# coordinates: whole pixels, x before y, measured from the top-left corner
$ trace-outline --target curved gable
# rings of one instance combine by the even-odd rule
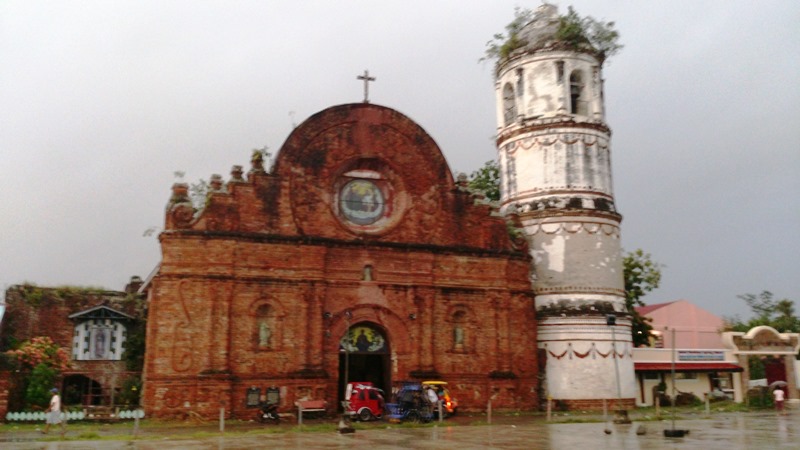
[[[260,159],[254,161],[245,181],[240,166],[235,166],[230,180],[225,188],[220,177],[212,178],[210,193],[203,211],[193,217],[188,197],[188,185],[176,185],[169,205],[165,230],[187,230],[228,234],[245,234],[253,239],[258,237],[380,242],[394,245],[448,247],[524,253],[524,242],[512,242],[505,222],[488,204],[468,191],[465,180],[454,181],[449,167],[439,147],[423,128],[404,115],[390,108],[366,103],[334,106],[313,115],[292,132],[278,153],[272,172],[266,173]]]
[[[377,239],[394,242],[509,248],[510,242],[502,220],[490,217],[488,206],[475,205],[475,198],[456,186],[449,167],[440,149],[424,129],[406,116],[392,109],[372,104],[361,103],[335,106],[313,115],[293,131],[277,155],[274,173],[281,181],[282,189],[289,189],[282,197],[289,201],[293,221],[300,234],[345,239]]]

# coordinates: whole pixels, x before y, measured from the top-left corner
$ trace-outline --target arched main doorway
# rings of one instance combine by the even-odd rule
[[[388,393],[391,387],[390,368],[390,356],[389,343],[382,329],[373,324],[366,322],[351,325],[348,332],[341,339],[339,345],[339,372],[338,395],[340,403],[343,398],[345,385],[349,382],[370,382],[377,387]]]

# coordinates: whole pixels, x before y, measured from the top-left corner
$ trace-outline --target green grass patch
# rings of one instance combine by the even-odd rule
[[[100,437],[99,433],[93,432],[82,432],[76,436],[76,439],[83,440],[92,440],[99,439]]]
[[[302,425],[298,425],[294,426],[288,430],[284,429],[281,431],[302,432],[332,432],[338,430],[338,425],[334,423],[313,423],[309,424],[305,423]],[[361,427],[356,422],[351,425],[356,429],[364,429]]]
[[[605,421],[600,418],[590,417],[567,417],[569,418],[554,419],[548,423],[601,423]]]

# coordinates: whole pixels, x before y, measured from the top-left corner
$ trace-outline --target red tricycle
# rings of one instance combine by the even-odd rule
[[[376,387],[370,382],[353,382],[348,384],[346,389],[345,398],[349,400],[346,414],[352,417],[358,418],[362,421],[367,421],[375,419],[380,419],[383,415],[385,407],[385,402],[382,390]]]

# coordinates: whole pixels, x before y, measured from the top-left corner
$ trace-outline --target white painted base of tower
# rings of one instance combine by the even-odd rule
[[[636,385],[629,320],[620,320],[613,333],[610,326],[606,325],[605,317],[556,317],[539,319],[539,348],[544,350],[542,357],[546,358],[545,371],[545,392],[548,397],[559,400],[579,400],[628,399],[632,401],[635,397]]]

